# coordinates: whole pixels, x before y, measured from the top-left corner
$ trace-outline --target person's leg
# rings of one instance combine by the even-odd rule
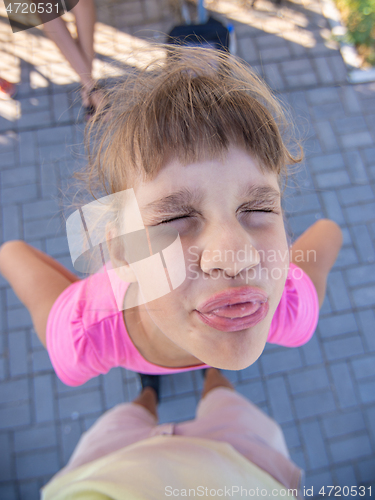
[[[145,387],[142,391],[140,395],[132,402],[143,407],[147,410],[153,415],[157,418],[157,397],[155,391],[150,387]]]
[[[208,368],[206,372],[204,386],[202,394],[202,399],[212,390],[219,387],[224,387],[230,389],[235,390],[233,386],[227,378],[218,370],[214,368]]]
[[[78,37],[77,41],[81,51],[89,65],[91,76],[92,68],[92,64],[94,57],[94,30],[96,19],[96,15],[95,6],[93,0],[80,0],[72,10],[76,20],[77,31]]]
[[[2,245],[0,249],[0,271],[10,284],[18,297],[30,312],[36,333],[44,346],[46,345],[46,326],[49,313],[54,303],[60,294],[69,286],[74,282],[80,279],[56,261],[47,255],[21,241],[11,241]]]
[[[80,47],[76,40],[71,35],[64,21],[60,17],[43,24],[43,29],[46,34],[57,46],[63,55],[80,78],[81,83],[83,87],[91,88],[93,84],[91,74],[91,67],[92,61],[88,60],[85,53],[82,52]],[[43,15],[41,15],[42,21],[43,19]]]
[[[320,307],[323,303],[326,290],[326,285],[328,274],[335,262],[342,244],[342,233],[340,228],[334,221],[323,219],[318,221],[306,230],[295,242],[291,248],[291,261],[302,269],[311,279],[317,291]]]

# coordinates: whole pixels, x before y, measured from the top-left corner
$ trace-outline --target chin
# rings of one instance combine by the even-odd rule
[[[264,347],[262,348],[254,349],[250,349],[250,352],[244,355],[243,350],[241,354],[230,352],[232,353],[225,352],[221,355],[207,356],[200,358],[202,362],[212,367],[225,370],[238,371],[246,368],[250,366],[257,361],[263,351]]]

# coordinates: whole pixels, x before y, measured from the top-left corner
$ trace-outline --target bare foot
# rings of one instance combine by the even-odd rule
[[[214,389],[218,387],[225,387],[230,389],[235,390],[231,383],[218,369],[214,368],[208,368],[206,373],[204,386],[202,394],[202,398],[209,392]]]

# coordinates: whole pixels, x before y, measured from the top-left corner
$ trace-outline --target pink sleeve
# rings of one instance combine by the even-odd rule
[[[111,288],[107,289],[108,284],[103,277],[92,276],[88,279],[73,283],[59,296],[52,308],[48,318],[46,339],[48,352],[53,366],[57,375],[65,385],[77,386],[100,374],[107,373],[112,367],[117,366],[126,358],[124,343],[121,338],[125,330],[122,312],[119,312],[111,299],[112,295]],[[95,290],[95,294],[90,293],[92,285]]]
[[[319,304],[316,289],[308,275],[299,267],[291,263],[282,297],[273,318],[267,341],[276,344],[289,347],[295,347],[303,345],[310,340],[317,326],[319,315]]]

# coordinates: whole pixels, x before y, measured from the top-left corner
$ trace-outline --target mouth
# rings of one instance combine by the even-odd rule
[[[253,287],[240,287],[242,288],[231,289],[215,295],[199,306],[195,311],[202,322],[215,329],[221,331],[240,331],[254,326],[264,319],[267,315],[269,309],[268,298],[267,294],[261,289]]]

